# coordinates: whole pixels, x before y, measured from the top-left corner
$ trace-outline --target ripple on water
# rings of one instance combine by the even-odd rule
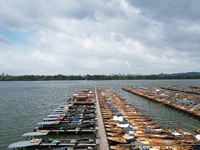
[[[96,86],[105,86],[110,88],[122,95],[122,97],[130,102],[156,121],[160,123],[169,121],[174,122],[183,122],[188,123],[192,125],[199,125],[200,121],[190,115],[175,110],[171,108],[165,106],[158,103],[152,102],[145,99],[129,93],[122,90],[121,88],[125,86],[150,86],[159,87],[167,85],[169,86],[174,84],[183,86],[186,85],[200,86],[200,80],[158,80],[154,81],[150,80],[134,80],[132,81],[47,81],[39,82],[41,81],[29,82],[0,82],[0,105],[1,107],[0,112],[1,116],[0,121],[0,149],[2,150],[7,149],[7,146],[12,143],[22,139],[22,134],[26,132],[31,132],[34,128],[38,121],[39,123],[42,119],[54,109],[64,102],[68,98],[70,97],[77,91],[84,88],[93,88]]]

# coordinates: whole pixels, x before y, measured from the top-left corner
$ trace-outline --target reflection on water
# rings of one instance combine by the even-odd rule
[[[22,139],[22,134],[26,132],[32,132],[38,121],[39,123],[44,117],[61,104],[65,102],[65,100],[72,96],[74,92],[84,88],[93,88],[96,86],[106,86],[119,93],[121,96],[143,112],[155,120],[158,124],[164,125],[174,123],[179,124],[186,128],[190,128],[190,126],[200,126],[200,120],[188,114],[174,109],[159,103],[153,102],[124,91],[121,88],[125,86],[151,86],[156,87],[176,85],[185,86],[191,85],[194,86],[200,86],[200,80],[133,80],[131,81],[33,81],[23,82],[25,81],[4,82],[0,82],[0,105],[1,107],[0,112],[1,116],[0,125],[0,149],[6,149],[9,144],[18,141]],[[183,124],[190,124],[186,125]]]

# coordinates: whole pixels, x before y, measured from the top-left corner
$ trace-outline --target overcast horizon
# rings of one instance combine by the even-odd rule
[[[200,16],[200,1],[196,0],[185,0],[177,1],[169,0],[165,1],[155,0],[95,0],[82,1],[74,0],[36,0],[32,1],[22,0],[0,0],[1,4],[0,9],[0,73],[12,75],[58,75],[56,74],[70,75],[105,74],[103,75],[120,74],[139,74],[143,75],[158,74],[162,73],[166,74],[188,72],[200,72]]]

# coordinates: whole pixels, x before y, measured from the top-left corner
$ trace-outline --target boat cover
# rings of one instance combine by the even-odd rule
[[[46,135],[50,132],[48,130],[46,131],[45,129],[46,132],[39,131],[35,132],[30,132],[23,134],[23,137],[34,136],[41,136]]]
[[[44,122],[40,122],[36,125],[48,125],[59,124],[59,121],[48,121]]]
[[[196,137],[196,139],[200,140],[200,134],[197,134]]]
[[[54,110],[52,111],[54,112],[64,112],[64,109],[56,109]]]
[[[176,136],[182,136],[182,134],[176,131],[173,131],[172,134]]]
[[[119,116],[113,116],[113,120],[119,121],[123,121],[123,117],[121,116],[117,117]]]
[[[43,121],[56,121],[56,120],[61,120],[57,118],[44,118]],[[61,119],[63,119],[61,118]]]
[[[117,126],[122,128],[126,128],[130,125],[128,124],[117,124]]]
[[[49,114],[51,115],[47,115],[47,117],[54,118],[59,117],[57,116],[63,115],[64,116],[66,114]]]
[[[10,144],[8,147],[8,149],[15,148],[19,148],[32,146],[36,146],[40,144],[42,140],[43,139],[39,139],[39,141],[34,143],[33,143],[30,141],[21,141],[14,143]]]

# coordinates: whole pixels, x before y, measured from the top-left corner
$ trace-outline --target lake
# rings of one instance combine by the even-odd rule
[[[200,86],[200,80],[127,80],[119,81],[6,81],[8,82],[0,81],[0,105],[1,107],[0,112],[1,116],[0,121],[0,149],[2,150],[7,149],[8,145],[12,143],[23,139],[21,134],[33,131],[37,123],[41,121],[54,109],[64,102],[69,98],[77,91],[84,88],[92,88],[100,86],[105,86],[110,88],[114,91],[118,92],[121,96],[143,112],[149,116],[154,119],[154,121],[162,125],[170,122],[178,124],[186,128],[195,127],[200,127],[200,120],[188,114],[174,109],[161,104],[153,102],[130,93],[123,91],[121,88],[125,86],[148,86],[157,87],[174,85],[187,86]]]

